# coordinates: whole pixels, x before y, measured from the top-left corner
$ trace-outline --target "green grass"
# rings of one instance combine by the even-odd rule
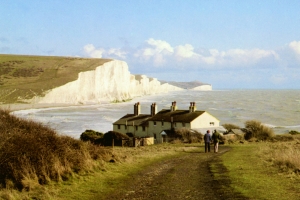
[[[284,173],[280,173],[279,169],[270,162],[265,160],[265,156],[261,154],[260,148],[265,146],[267,143],[258,143],[254,144],[235,145],[231,151],[223,155],[222,158],[223,163],[226,167],[228,169],[228,173],[231,180],[231,185],[234,189],[236,191],[252,199],[287,199],[291,200],[295,199],[299,199],[299,193],[300,189],[299,184],[299,176],[292,177],[288,176]]]
[[[59,200],[72,199],[105,199],[105,196],[116,190],[119,190],[127,182],[123,180],[129,180],[131,175],[132,174],[136,173],[152,163],[175,156],[185,151],[185,147],[178,145],[163,144],[161,145],[156,145],[138,148],[129,148],[115,147],[113,151],[115,158],[119,161],[116,163],[102,163],[102,167],[84,175],[77,176],[72,179],[62,182],[57,183],[53,182],[49,184],[28,192],[26,193],[19,193],[19,195],[25,195],[30,198],[53,199]],[[124,156],[126,153],[126,159]]]
[[[78,78],[78,73],[91,70],[111,60],[107,59],[83,58],[69,57],[41,56],[10,55],[0,54],[0,104],[18,103],[23,102],[36,96],[43,96],[46,91],[75,80]]]

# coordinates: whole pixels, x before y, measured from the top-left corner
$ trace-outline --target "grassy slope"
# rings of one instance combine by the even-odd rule
[[[66,57],[42,56],[7,55],[0,55],[0,104],[18,103],[23,101],[21,99],[30,99],[35,96],[38,95],[42,96],[45,91],[65,84],[78,78],[78,73],[80,72],[92,70],[110,60],[108,59],[98,59],[86,58]]]
[[[293,200],[299,199],[299,175],[293,175],[291,176],[285,173],[281,173],[279,169],[270,162],[265,160],[265,152],[261,152],[260,149],[264,147],[267,143],[255,143],[257,144],[235,145],[231,151],[227,153],[222,156],[223,163],[229,171],[229,175],[231,180],[231,184],[234,189],[239,192],[251,199],[279,199],[281,200],[286,199]]]
[[[97,194],[106,194],[111,192],[120,186],[124,180],[130,179],[130,174],[134,173],[142,169],[147,165],[151,163],[156,162],[162,159],[167,159],[172,157],[183,151],[183,146],[179,145],[156,145],[140,148],[117,148],[114,150],[115,158],[123,160],[124,153],[127,161],[116,164],[106,163],[104,169],[98,170],[84,176],[80,176],[65,182],[55,183],[41,187],[26,193],[7,190],[8,191],[0,191],[0,196],[11,196],[23,198],[37,197],[44,199],[92,199]],[[261,149],[266,143],[254,143],[256,144],[230,145],[233,149],[221,156],[223,163],[229,171],[225,174],[230,176],[231,185],[234,189],[250,199],[286,199],[293,200],[299,199],[299,175],[289,176],[285,173],[280,173],[279,169],[265,160],[261,153]],[[211,168],[214,172],[214,177],[216,181],[223,178],[222,175],[218,176],[217,166],[216,168],[213,162]],[[202,149],[204,146],[198,146]]]

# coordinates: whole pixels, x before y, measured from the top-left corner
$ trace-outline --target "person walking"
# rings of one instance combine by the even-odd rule
[[[212,135],[211,137],[210,132],[208,129],[205,135],[204,134],[205,149],[205,153],[210,152],[210,144],[212,140]]]
[[[212,135],[212,139],[214,144],[214,152],[217,153],[218,152],[218,148],[219,142],[221,138],[221,136],[219,132],[215,130],[214,131]]]

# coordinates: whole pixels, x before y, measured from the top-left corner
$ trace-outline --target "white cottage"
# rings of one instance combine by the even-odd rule
[[[177,110],[176,102],[172,102],[170,109],[164,109],[159,112],[148,120],[148,131],[153,134],[154,138],[156,139],[158,143],[162,142],[162,137],[161,133],[165,130],[170,130],[180,128],[185,128],[197,130],[198,129],[217,129],[219,126],[219,120],[207,112],[205,111],[197,111],[196,107],[195,102],[191,102],[188,110]]]
[[[113,130],[124,134],[131,135],[134,137],[153,137],[156,143],[161,143],[163,138],[161,134],[167,130],[171,130],[179,128],[185,128],[197,130],[198,129],[217,129],[219,126],[219,120],[207,112],[205,111],[197,111],[196,107],[195,102],[191,102],[188,110],[177,110],[176,102],[172,102],[170,109],[164,109],[157,113],[156,114],[157,107],[155,103],[152,104],[150,110],[150,114],[140,114],[140,103],[136,103],[134,106],[134,114],[128,114],[124,116],[120,119],[113,123]]]

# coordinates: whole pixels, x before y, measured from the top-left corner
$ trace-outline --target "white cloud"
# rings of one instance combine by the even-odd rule
[[[190,57],[195,56],[198,55],[194,52],[194,48],[193,46],[189,44],[184,44],[186,45],[180,45],[175,48],[175,55],[180,58],[192,58]]]
[[[290,43],[289,46],[294,52],[300,55],[300,41],[294,41]]]
[[[103,55],[104,51],[103,49],[96,49],[93,44],[88,44],[84,46],[84,52],[89,56],[93,58],[102,58],[102,53]]]
[[[111,48],[108,50],[106,50],[102,48],[96,49],[94,45],[92,44],[88,44],[86,45],[85,45],[83,49],[84,49],[85,55],[86,53],[89,57],[96,58],[100,58],[104,57],[111,58],[117,58],[126,59],[126,55],[127,53],[119,48]]]
[[[239,49],[231,49],[223,53],[222,51],[222,53],[218,59],[221,64],[243,65],[247,65],[251,64],[252,65],[257,63],[263,59],[268,58],[279,59],[279,55],[274,51],[265,50],[259,49],[253,49],[249,50]]]
[[[88,44],[84,46],[84,50],[86,53],[90,53],[95,50],[95,48],[93,44]]]
[[[112,48],[108,50],[107,54],[110,55],[114,56],[114,55],[120,58],[125,59],[126,59],[126,55],[127,53],[126,52],[121,50],[120,48],[116,49],[117,48]]]
[[[256,49],[230,49],[225,51],[221,51],[217,49],[206,49],[197,50],[190,44],[179,45],[174,47],[166,41],[149,38],[143,45],[136,49],[131,49],[131,53],[121,48],[111,48],[109,49],[97,48],[92,44],[88,44],[84,46],[84,53],[91,57],[103,58],[101,57],[110,58],[123,59],[123,60],[136,63],[137,62],[141,65],[147,66],[173,68],[183,69],[186,68],[204,68],[211,69],[216,68],[220,69],[233,68],[259,68],[260,66],[267,67],[279,63],[280,57],[278,53],[273,50],[267,50],[255,48]],[[300,42],[293,41],[289,46],[300,53]]]
[[[189,44],[173,46],[166,41],[150,38],[137,48],[111,48],[107,49],[101,48],[97,48],[92,44],[88,44],[83,47],[85,54],[91,57],[118,58],[128,62],[132,71],[138,71],[138,73],[153,73],[158,74],[163,79],[181,80],[194,79],[201,77],[207,82],[210,83],[218,82],[221,76],[223,81],[225,80],[227,87],[236,87],[241,84],[251,87],[272,87],[276,85],[276,87],[300,87],[293,83],[299,83],[299,78],[300,41],[294,41],[276,50],[268,50],[256,48],[252,49],[243,49],[239,48],[224,50],[220,50],[215,48],[211,49],[200,49]],[[223,83],[220,83],[219,87],[223,87]],[[186,76],[187,71],[191,76]],[[181,75],[185,72],[185,76]],[[299,59],[294,56],[297,55]]]
[[[154,66],[162,66],[166,64],[169,57],[173,54],[174,50],[171,46],[170,44],[165,41],[159,40],[154,40],[153,38],[149,38],[151,39],[146,40],[146,42],[142,48],[138,50],[134,53],[133,54],[135,58],[143,62],[147,62],[151,61],[152,62]]]
[[[226,51],[220,51],[217,49],[209,49],[206,51],[196,52],[194,47],[190,44],[180,45],[173,47],[167,42],[162,40],[156,40],[152,38],[146,40],[145,46],[143,46],[134,53],[135,58],[141,61],[150,64],[152,62],[153,66],[170,67],[168,66],[174,67],[175,66],[181,69],[184,68],[194,67],[201,68],[209,68],[213,67],[218,68],[247,67],[255,65],[260,62],[262,62],[265,60],[269,60],[268,62],[279,59],[279,55],[274,51],[270,50],[256,49],[230,49]]]
[[[151,52],[154,53],[158,53],[167,52],[165,51],[172,53],[174,52],[174,50],[171,46],[170,44],[165,41],[159,40],[155,40],[152,38],[151,38],[146,41],[150,46],[151,46],[153,51]]]

